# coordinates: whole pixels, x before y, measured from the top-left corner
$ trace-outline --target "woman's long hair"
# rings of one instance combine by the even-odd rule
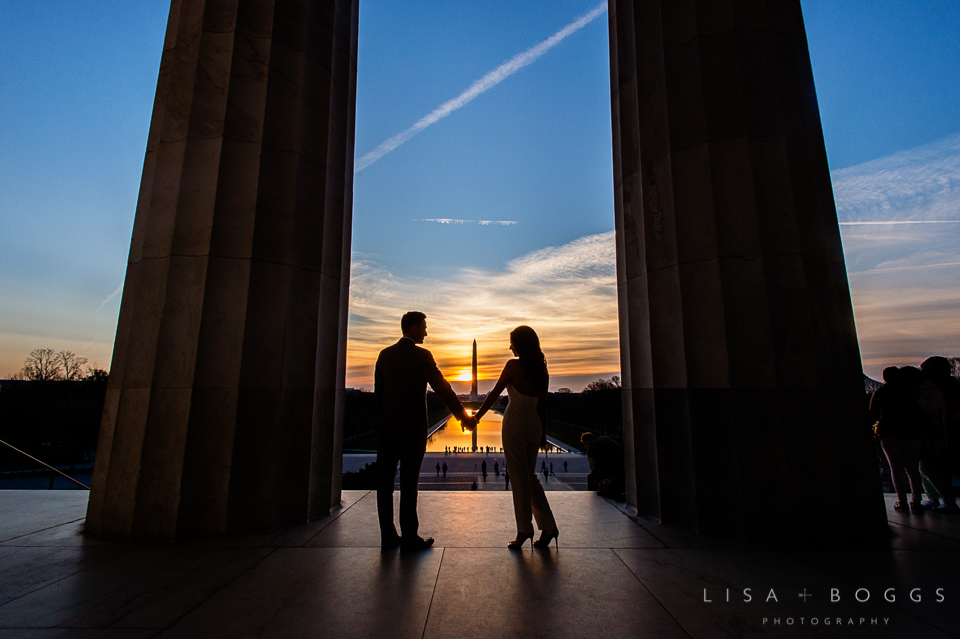
[[[514,329],[510,334],[511,343],[518,356],[521,367],[532,386],[538,387],[548,379],[548,373],[546,360],[541,348],[539,339],[535,331],[531,327],[523,325]]]

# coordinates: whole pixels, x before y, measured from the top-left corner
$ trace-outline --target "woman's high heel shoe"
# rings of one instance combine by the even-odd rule
[[[532,544],[537,548],[548,548],[551,542],[555,541],[558,549],[558,544],[559,530],[553,531],[543,531],[540,538]]]
[[[512,550],[521,550],[527,540],[534,538],[532,533],[518,533],[516,539],[508,543],[507,547]]]

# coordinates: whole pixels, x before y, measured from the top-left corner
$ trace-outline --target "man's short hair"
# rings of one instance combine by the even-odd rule
[[[417,311],[411,311],[404,314],[401,319],[401,325],[402,333],[404,334],[411,328],[418,325],[426,319],[426,315],[424,313]]]

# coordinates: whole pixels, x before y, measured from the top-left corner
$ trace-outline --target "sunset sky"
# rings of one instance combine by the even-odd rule
[[[347,387],[371,387],[376,352],[399,337],[399,317],[406,309],[429,314],[428,345],[449,377],[458,378],[470,365],[472,339],[478,340],[482,392],[489,387],[509,353],[507,335],[517,324],[530,324],[539,331],[552,373],[551,386],[578,389],[592,379],[619,374],[614,252],[607,16],[603,6],[590,0],[448,2],[361,0],[354,225]],[[0,340],[0,379],[15,373],[33,348],[66,348],[108,368],[169,0],[13,2],[0,2]],[[866,374],[877,377],[884,365],[917,363],[930,354],[960,355],[960,55],[960,4],[946,1],[802,1]]]

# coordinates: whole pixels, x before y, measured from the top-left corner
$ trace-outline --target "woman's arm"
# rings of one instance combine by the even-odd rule
[[[474,415],[475,418],[478,422],[482,417],[492,406],[497,400],[513,376],[516,360],[508,360],[505,365],[493,390],[489,392],[480,408]]]

